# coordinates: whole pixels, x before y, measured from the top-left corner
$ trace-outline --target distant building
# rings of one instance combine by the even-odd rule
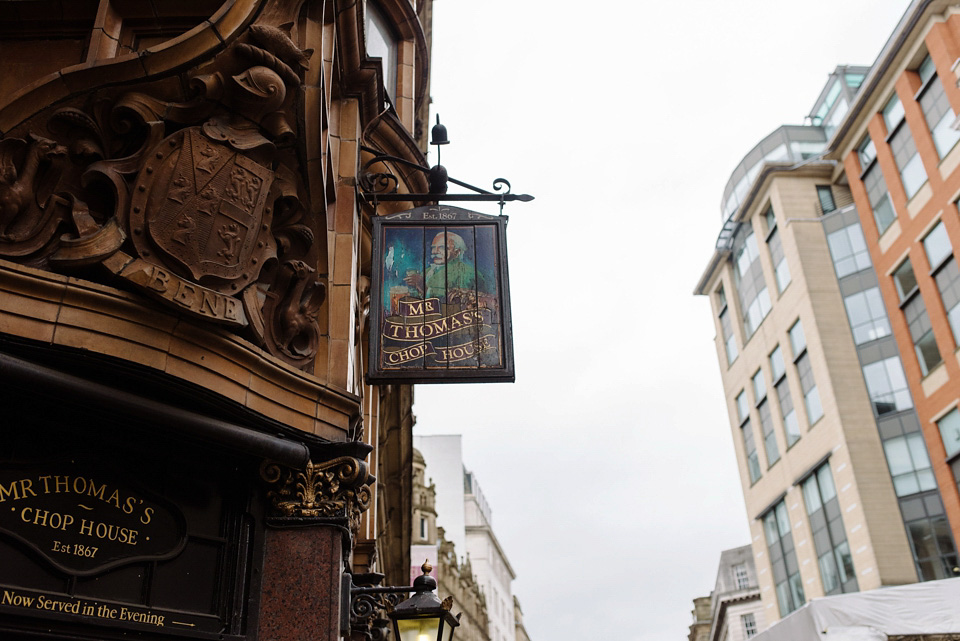
[[[689,641],[740,641],[751,638],[766,627],[766,623],[751,546],[746,546],[722,551],[714,589],[709,597],[694,598],[693,622],[690,627]]]
[[[523,615],[520,603],[515,595],[513,599],[514,603],[515,637],[515,641],[531,641],[526,631],[523,621]]]
[[[457,435],[414,436],[414,446],[421,452],[435,484],[436,523],[457,549],[466,549],[468,563],[476,577],[486,601],[489,641],[514,641],[517,634],[516,610],[512,590],[512,581],[516,576],[493,530],[491,511],[473,474],[464,467],[462,461],[461,436]]]
[[[434,564],[440,598],[453,597],[454,601],[453,611],[461,613],[460,624],[456,631],[457,641],[490,641],[486,601],[474,574],[468,557],[464,562],[458,561],[454,544],[444,538],[444,529],[436,525],[435,493],[436,489],[432,481],[427,485],[426,467],[422,454],[414,449],[413,474],[413,517],[414,531],[412,535],[411,559],[412,573],[419,575],[419,567],[425,556]]]
[[[711,597],[707,596],[705,597],[698,597],[693,600],[694,607],[691,612],[693,621],[690,626],[690,631],[688,637],[688,641],[708,641],[710,632],[712,612],[711,611]]]

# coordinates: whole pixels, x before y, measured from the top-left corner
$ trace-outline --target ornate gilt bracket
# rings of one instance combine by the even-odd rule
[[[360,514],[368,508],[371,498],[370,486],[376,479],[370,474],[365,463],[359,459],[348,456],[342,456],[320,463],[308,462],[306,469],[302,471],[290,469],[273,462],[264,462],[261,466],[261,478],[275,488],[268,492],[275,517],[288,518],[328,519],[345,521],[354,535],[360,526]]]
[[[408,597],[412,588],[387,588],[377,587],[384,575],[374,574],[352,575],[359,584],[351,587],[349,616],[351,633],[369,641],[387,641],[390,637],[390,623],[386,614]]]

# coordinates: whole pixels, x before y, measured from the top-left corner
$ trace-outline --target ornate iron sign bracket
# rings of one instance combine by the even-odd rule
[[[439,147],[449,143],[445,127],[439,123],[439,116],[436,124],[433,128],[431,144],[438,146],[438,164],[430,168],[390,155],[381,153],[371,147],[361,146],[361,150],[369,153],[374,156],[362,166],[360,173],[358,196],[376,207],[377,203],[393,201],[421,203],[460,202],[499,202],[501,213],[505,202],[515,201],[528,202],[534,200],[533,196],[526,194],[514,194],[510,192],[511,185],[505,178],[498,178],[493,181],[492,191],[488,191],[449,176],[446,168],[439,164]],[[399,179],[387,169],[388,163],[404,167],[427,174],[429,183],[429,193],[398,193]],[[470,190],[475,193],[447,194],[448,182]],[[384,166],[384,171],[373,171],[376,164]]]
[[[349,598],[349,608],[342,607],[343,615],[349,614],[349,621],[343,620],[341,624],[344,630],[354,634],[358,634],[368,641],[386,641],[389,637],[389,621],[385,615],[405,599],[414,589],[409,586],[378,586],[384,576],[380,574],[360,574],[356,575],[344,574],[343,579],[344,584],[342,590],[343,598]],[[354,579],[360,584],[354,583]]]

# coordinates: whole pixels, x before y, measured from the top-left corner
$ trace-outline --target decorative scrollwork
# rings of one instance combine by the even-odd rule
[[[364,462],[352,457],[345,456],[321,463],[308,462],[305,471],[290,470],[272,462],[265,462],[261,467],[261,478],[269,484],[278,487],[268,493],[277,515],[284,517],[322,517],[346,519],[354,533],[359,528],[360,514],[368,508],[371,500],[370,484],[375,478],[370,475]]]
[[[498,178],[493,181],[493,188],[494,192],[501,193],[501,189],[505,186],[506,190],[502,192],[502,196],[503,195],[509,194],[511,190],[511,185],[507,179],[502,178]]]
[[[369,172],[363,171],[360,177],[360,185],[363,190],[368,193],[380,195],[397,193],[399,182],[396,176],[388,172]]]
[[[385,641],[390,638],[390,620],[385,615],[407,598],[408,592],[396,591],[394,592],[355,592],[350,599],[350,631],[370,641]]]
[[[389,638],[389,620],[385,614],[407,598],[408,594],[402,593],[361,593],[352,595],[350,610],[350,620],[351,632],[371,641],[384,641]]]

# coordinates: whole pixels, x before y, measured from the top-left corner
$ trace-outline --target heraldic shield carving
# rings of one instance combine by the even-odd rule
[[[186,92],[170,95],[170,83],[158,82],[89,92],[36,115],[0,139],[0,258],[96,280],[105,273],[109,281],[147,294],[181,314],[230,327],[294,366],[306,368],[315,356],[319,339],[318,316],[326,297],[323,275],[317,273],[320,253],[315,237],[323,239],[327,225],[309,212],[301,141],[293,125],[302,90],[301,71],[308,68],[311,51],[298,48],[284,27],[257,24],[202,67],[203,73],[181,75]]]
[[[138,186],[132,198],[130,218],[134,242],[141,255],[149,255],[154,246],[199,282],[212,282],[209,288],[225,292],[245,286],[257,274],[265,256],[273,252],[269,215],[264,212],[274,172],[235,149],[205,136],[200,127],[192,127],[172,135],[160,144],[152,155],[157,162],[144,167],[137,179]]]

